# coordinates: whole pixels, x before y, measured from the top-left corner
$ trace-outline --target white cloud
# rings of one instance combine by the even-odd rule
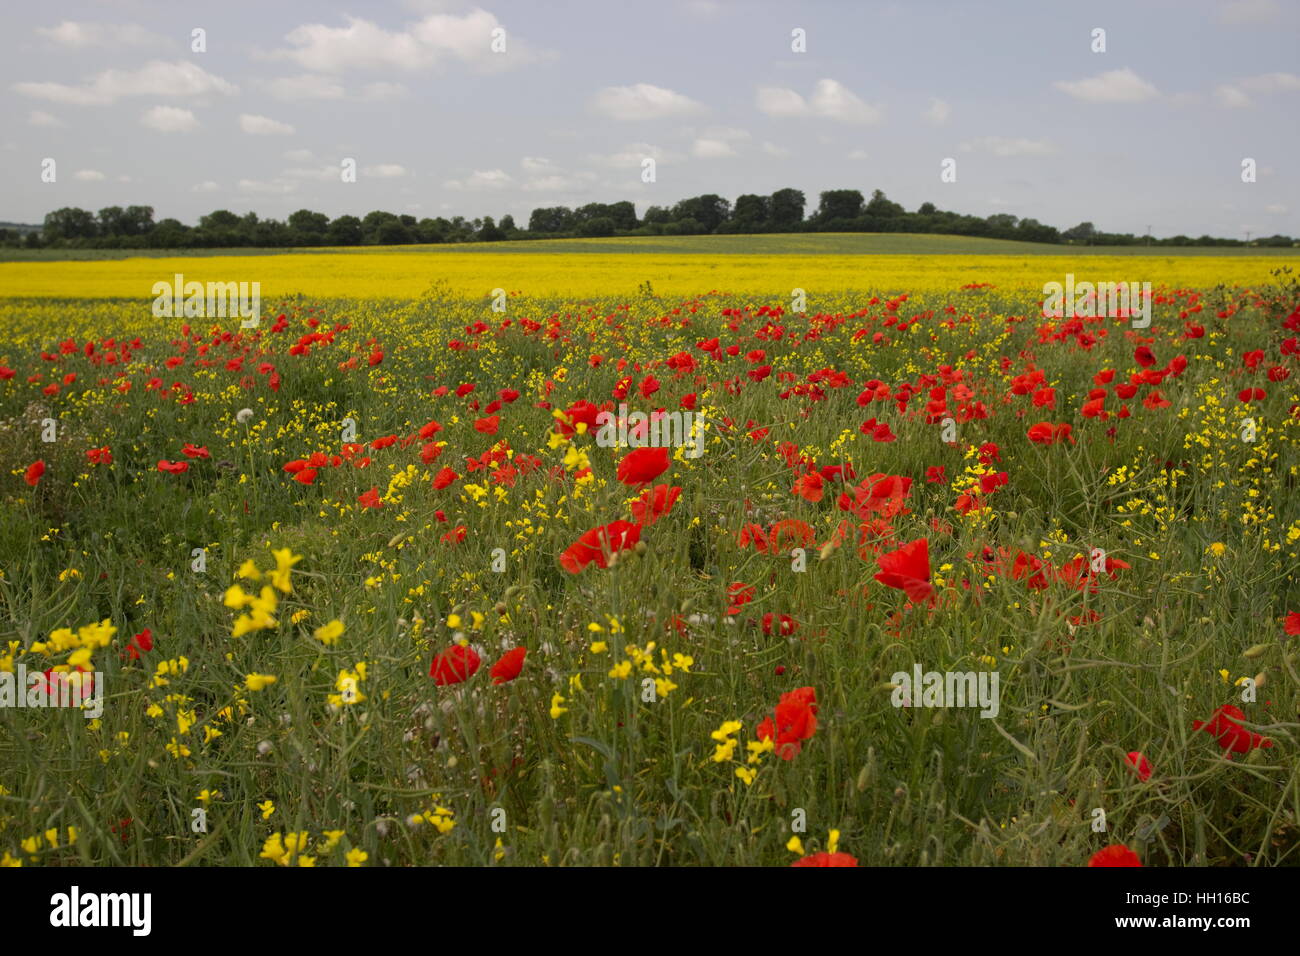
[[[598,92],[593,101],[594,108],[599,112],[618,120],[648,120],[696,114],[705,111],[703,105],[681,94],[668,89],[645,83],[638,83],[631,86],[606,87]]]
[[[546,193],[558,195],[572,195],[586,192],[597,178],[594,173],[583,172],[570,176],[557,172],[552,172],[529,180],[521,187],[523,191],[533,193]]]
[[[1221,85],[1216,88],[1214,95],[1217,103],[1226,108],[1242,108],[1249,107],[1252,103],[1251,99],[1238,87],[1231,85]]]
[[[135,45],[148,45],[164,40],[156,34],[136,25],[117,25],[87,22],[62,21],[58,26],[48,28],[38,27],[36,32],[54,44],[69,49],[84,49],[92,47],[111,47]]]
[[[1300,90],[1300,76],[1285,72],[1272,72],[1242,79],[1237,81],[1238,85],[1252,92],[1264,94],[1282,92],[1292,92]]]
[[[680,154],[646,143],[632,143],[611,154],[589,154],[588,160],[594,163],[615,168],[640,168],[644,159],[650,158],[659,164],[677,162],[682,158]]]
[[[772,87],[760,87],[757,92],[757,108],[768,116],[779,118],[806,116],[810,111],[807,103],[801,95],[791,89]]]
[[[297,76],[276,78],[266,84],[267,90],[276,98],[284,101],[341,99],[345,94],[344,88],[331,78],[317,74],[302,74]]]
[[[393,99],[404,96],[410,91],[403,84],[379,81],[367,84],[362,87],[359,95],[361,99],[375,101]]]
[[[1048,155],[1057,151],[1051,143],[1022,138],[1012,139],[993,136],[987,136],[962,143],[960,149],[964,152],[984,152],[1003,157],[1026,155]]]
[[[779,146],[770,142],[765,141],[762,145],[762,151],[769,156],[778,157],[788,156],[791,151],[787,148]]]
[[[264,116],[251,114],[240,114],[239,121],[242,131],[251,135],[288,135],[294,133],[294,127]]]
[[[307,180],[320,182],[337,181],[341,170],[337,167],[327,166],[303,167],[296,167],[284,169],[281,179]]]
[[[310,162],[314,157],[313,152],[309,149],[298,149],[290,150],[283,153],[282,157],[288,161],[300,163]]]
[[[364,167],[361,171],[363,175],[379,178],[396,178],[405,176],[408,172],[403,166],[396,164],[378,164]]]
[[[215,181],[208,180],[191,186],[191,191],[197,193],[209,193],[218,191],[220,187]]]
[[[105,174],[100,171],[91,169],[75,171],[73,178],[76,180],[86,182],[96,182],[106,180]]]
[[[791,118],[811,115],[847,124],[867,124],[879,122],[883,117],[883,110],[865,102],[836,80],[824,78],[818,81],[811,96],[806,99],[795,91],[787,88],[763,87],[758,89],[756,106],[760,111],[775,118]]]
[[[443,183],[444,188],[455,190],[486,191],[502,189],[514,184],[513,178],[499,168],[491,170],[475,171],[468,177],[461,180],[448,180]]]
[[[440,13],[432,14],[399,30],[387,30],[368,20],[346,16],[347,25],[335,27],[317,23],[300,25],[284,37],[290,47],[274,52],[273,57],[288,59],[311,71],[332,73],[350,69],[392,69],[419,70],[449,60],[456,60],[486,70],[506,69],[522,65],[539,58],[530,46],[507,32],[505,53],[496,53],[492,51],[493,31],[503,26],[493,14],[477,8],[462,15]]]
[[[161,132],[187,132],[198,128],[199,124],[194,114],[188,109],[166,106],[156,106],[144,113],[141,117],[140,121],[142,125]]]
[[[30,125],[39,127],[58,128],[65,126],[63,122],[56,117],[46,112],[38,110],[35,110],[30,112],[28,121]]]
[[[860,149],[855,149],[848,154],[848,159],[858,161],[869,159],[868,153],[864,150]]]
[[[1280,12],[1280,8],[1276,0],[1232,0],[1221,7],[1219,19],[1222,23],[1233,25],[1245,25],[1266,23],[1276,18]]]
[[[269,181],[263,181],[247,179],[238,180],[238,189],[244,192],[260,194],[286,194],[295,191],[298,187],[298,183],[277,179]]]
[[[521,159],[521,166],[526,172],[535,173],[548,173],[553,171],[555,167],[550,160],[542,157],[536,157],[526,156]]]
[[[27,96],[75,105],[107,105],[122,97],[140,96],[190,97],[218,93],[229,95],[238,92],[238,87],[190,62],[181,60],[172,62],[152,61],[134,72],[112,69],[101,72],[81,85],[71,85],[53,82],[19,82],[12,89]]]
[[[929,123],[936,126],[941,126],[946,123],[951,113],[951,108],[947,102],[937,98],[933,98],[929,107],[923,115],[925,120]]]
[[[726,140],[711,138],[698,138],[693,142],[692,153],[696,158],[724,158],[738,155],[735,150]]]
[[[1124,103],[1141,102],[1161,95],[1155,86],[1140,77],[1129,68],[1124,68],[1101,73],[1096,76],[1076,81],[1057,81],[1053,83],[1054,87],[1081,101],[1096,103],[1111,102]]]

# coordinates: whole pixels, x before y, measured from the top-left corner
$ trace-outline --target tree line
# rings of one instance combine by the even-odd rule
[[[375,210],[360,218],[350,215],[330,216],[302,208],[281,221],[219,209],[202,217],[194,227],[169,217],[155,222],[152,206],[109,206],[96,212],[68,206],[48,213],[39,230],[14,225],[0,230],[0,244],[13,248],[164,248],[295,247],[423,244],[581,237],[709,235],[819,232],[928,233],[1052,243],[1107,245],[1242,246],[1245,240],[1184,235],[1162,238],[1100,231],[1089,221],[1063,231],[1035,220],[1002,213],[981,217],[940,210],[927,201],[911,213],[876,189],[868,199],[856,188],[821,191],[817,207],[807,214],[805,193],[789,187],[768,195],[744,194],[733,203],[714,193],[684,199],[671,206],[650,206],[639,219],[633,202],[591,203],[575,208],[560,206],[533,209],[526,228],[517,227],[513,216],[474,218],[420,218]],[[1297,241],[1282,234],[1253,240],[1255,246],[1293,246]]]

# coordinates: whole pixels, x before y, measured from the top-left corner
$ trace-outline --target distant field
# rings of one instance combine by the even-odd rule
[[[259,282],[263,300],[269,303],[291,297],[358,301],[412,299],[427,293],[487,298],[496,288],[522,298],[560,295],[581,298],[639,296],[648,282],[655,295],[691,296],[709,292],[787,296],[800,287],[812,298],[845,290],[890,295],[927,290],[952,291],[993,278],[1000,289],[1036,290],[1073,272],[1079,280],[1151,282],[1153,288],[1208,288],[1220,283],[1255,287],[1268,282],[1289,257],[1258,255],[1184,255],[1165,250],[1151,256],[1099,255],[1077,248],[1029,246],[1030,253],[1019,251],[1022,244],[953,239],[948,254],[897,249],[894,253],[845,252],[846,245],[867,239],[944,244],[943,237],[771,236],[602,241],[568,240],[459,246],[382,247],[194,256],[137,257],[109,260],[0,263],[0,298],[90,299],[105,298],[150,302],[153,285],[182,273],[188,282]],[[959,248],[968,241],[1002,254],[973,253]],[[751,247],[748,255],[733,251],[740,245]]]
[[[161,250],[0,250],[0,262],[92,261],[143,258],[285,255],[312,256],[344,253],[354,255],[493,254],[497,255],[530,254],[797,255],[925,255],[948,254],[999,255],[1142,256],[1152,252],[1158,256],[1300,256],[1300,249],[1211,247],[1072,246],[944,235],[882,234],[840,234],[806,234],[565,239],[435,245],[294,248]]]

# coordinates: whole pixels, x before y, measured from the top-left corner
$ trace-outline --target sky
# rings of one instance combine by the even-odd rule
[[[908,2],[721,0],[486,0],[486,5],[424,0],[222,0],[217,3],[134,0],[34,3],[0,0],[0,220],[38,224],[53,208],[143,205],[189,224],[216,208],[280,219],[298,209],[362,216],[373,209],[417,216],[512,216],[524,227],[533,207],[633,200],[639,211],[707,192],[734,198],[793,186],[805,192],[810,213],[825,188],[880,189],[911,211],[927,200],[941,208],[981,216],[1002,212],[1064,228],[1089,220],[1102,230],[1156,235],[1300,235],[1300,0],[912,0]],[[955,160],[956,181],[941,181],[944,160]],[[1254,160],[1254,182],[1243,182],[1244,161]],[[655,160],[653,182],[643,181],[646,158]],[[356,167],[355,182],[340,174],[349,159]]]

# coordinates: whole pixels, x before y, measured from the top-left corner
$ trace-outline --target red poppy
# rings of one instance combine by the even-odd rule
[[[206,459],[210,458],[210,451],[204,446],[196,446],[187,442],[182,449],[184,455],[188,458],[199,458]]]
[[[1145,756],[1138,751],[1131,751],[1126,756],[1125,761],[1142,782],[1146,782],[1152,776],[1152,769],[1149,762]]]
[[[1054,424],[1047,422],[1041,422],[1030,427],[1027,433],[1030,441],[1037,444],[1052,445],[1067,439],[1073,445],[1075,441],[1072,435],[1072,426],[1067,423]]]
[[[318,474],[318,469],[309,467],[299,470],[294,476],[294,481],[306,485],[312,485]]]
[[[375,486],[361,495],[357,499],[363,508],[372,509],[383,508],[383,503],[377,491],[377,486]]]
[[[1245,719],[1244,712],[1232,705],[1224,705],[1217,709],[1213,718],[1208,722],[1194,721],[1193,730],[1204,730],[1214,736],[1222,749],[1237,753],[1246,753],[1255,748],[1270,748],[1274,745],[1272,740],[1242,727],[1240,722]]]
[[[934,589],[930,581],[931,571],[928,549],[928,538],[921,538],[906,544],[897,550],[879,555],[876,560],[882,571],[874,575],[875,579],[886,586],[902,590],[915,602],[932,600]]]
[[[617,478],[621,483],[632,486],[647,484],[668,469],[670,462],[667,447],[646,447],[633,450],[620,461],[617,470]]]
[[[799,627],[798,623],[791,617],[785,614],[775,614],[768,611],[761,620],[761,626],[764,634],[770,636],[776,628],[781,636],[789,636],[795,633]]]
[[[491,668],[489,672],[494,684],[500,684],[512,681],[520,674],[526,654],[526,647],[517,647],[505,653]]]
[[[157,471],[173,474],[181,474],[188,470],[190,466],[188,461],[178,461],[174,462],[165,460],[158,460],[157,467]]]
[[[28,467],[25,473],[24,480],[30,486],[35,487],[43,476],[46,470],[46,466],[43,460],[37,460]]]
[[[481,664],[481,657],[468,645],[456,644],[434,658],[430,670],[430,675],[438,686],[457,684],[466,680],[477,672]]]
[[[677,486],[670,486],[666,484],[660,484],[642,491],[640,498],[631,504],[631,510],[637,524],[652,525],[660,518],[670,513],[683,490]]]
[[[147,652],[153,649],[153,637],[150,629],[146,629],[132,637],[127,646],[126,651],[127,655],[132,659],[139,659],[141,652]]]
[[[1289,635],[1294,636],[1300,634],[1300,612],[1289,612],[1284,620],[1284,632]]]
[[[840,852],[830,853],[824,851],[806,856],[792,863],[790,867],[858,867],[857,859],[848,854]]]
[[[1123,844],[1112,844],[1094,854],[1088,862],[1088,867],[1142,867],[1141,861],[1136,853]]]
[[[791,760],[801,752],[803,742],[811,738],[817,727],[816,715],[818,708],[815,689],[811,687],[802,687],[782,695],[773,715],[764,719],[755,730],[758,740],[774,739],[774,752],[784,760]]]
[[[447,487],[459,477],[457,473],[449,467],[444,467],[433,477],[433,487],[440,490]]]
[[[821,501],[824,493],[824,480],[820,473],[809,471],[800,476],[796,481],[792,489],[793,494],[814,503]]]
[[[592,563],[601,568],[609,567],[611,557],[619,552],[634,547],[640,537],[641,525],[619,520],[606,525],[590,529],[560,555],[560,562],[563,568],[573,574],[579,573]]]
[[[490,415],[476,420],[474,426],[475,430],[488,435],[495,435],[498,431],[500,420],[500,415]]]

